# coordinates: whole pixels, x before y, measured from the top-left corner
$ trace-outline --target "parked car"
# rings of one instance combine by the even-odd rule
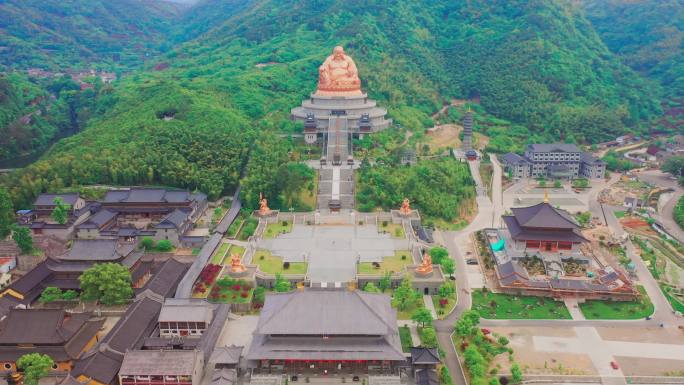
[[[617,370],[619,369],[619,367],[616,361],[611,361],[610,366],[611,364],[612,369]]]
[[[473,258],[470,258],[466,260],[466,263],[469,265],[477,265],[479,264],[478,260]]]

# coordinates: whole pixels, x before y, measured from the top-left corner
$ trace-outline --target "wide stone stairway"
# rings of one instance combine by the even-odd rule
[[[331,117],[329,126],[323,155],[328,163],[319,170],[319,180],[317,206],[319,210],[329,210],[329,205],[331,200],[338,200],[340,203],[340,210],[350,210],[354,208],[354,178],[352,166],[347,163],[348,158],[351,153],[350,144],[350,133],[347,126],[347,119],[344,117]]]

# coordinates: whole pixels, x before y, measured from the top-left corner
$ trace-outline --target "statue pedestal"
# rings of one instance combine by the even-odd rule
[[[245,268],[242,270],[234,271],[233,269],[229,269],[228,271],[228,275],[233,278],[243,278],[249,275],[249,270]]]
[[[279,214],[279,210],[271,210],[266,213],[263,213],[259,210],[255,210],[253,213],[254,216],[258,218],[270,218],[275,217]]]

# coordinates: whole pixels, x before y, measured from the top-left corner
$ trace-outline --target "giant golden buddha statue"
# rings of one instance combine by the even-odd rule
[[[344,50],[341,46],[336,46],[333,50],[333,52],[324,62],[319,68],[319,82],[316,94],[321,95],[361,95],[361,84],[355,63],[351,57],[345,55]]]

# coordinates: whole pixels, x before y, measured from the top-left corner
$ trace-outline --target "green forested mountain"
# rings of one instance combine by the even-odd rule
[[[684,97],[684,52],[682,44],[684,37],[684,3],[680,0],[649,0],[631,1],[609,0],[585,0],[583,4],[588,17],[607,46],[622,58],[624,62],[635,70],[660,82],[668,96]]]
[[[168,47],[167,35],[173,24],[172,20],[186,6],[158,0],[87,0],[2,0],[0,4],[0,67],[22,68],[35,67],[45,69],[60,70],[70,67],[127,68],[163,51]]]
[[[147,65],[117,82],[100,114],[89,120],[85,131],[62,141],[36,164],[4,179],[21,205],[38,192],[67,185],[91,183],[155,183],[202,189],[213,197],[232,189],[248,162],[242,190],[252,204],[260,191],[271,197],[279,195],[275,175],[281,164],[298,155],[296,142],[275,136],[301,129],[289,120],[289,111],[316,88],[317,68],[335,45],[341,44],[357,62],[364,87],[402,128],[420,134],[433,123],[430,115],[452,98],[479,98],[483,110],[515,125],[515,141],[564,139],[585,142],[602,141],[627,130],[640,130],[645,122],[660,113],[657,87],[642,79],[608,50],[581,13],[568,3],[549,0],[475,0],[460,3],[449,0],[414,1],[270,0],[232,1],[204,0],[179,18],[171,38],[177,42],[158,62],[168,63],[168,69]],[[507,137],[507,130],[488,130],[487,126],[478,128],[494,136]]]

